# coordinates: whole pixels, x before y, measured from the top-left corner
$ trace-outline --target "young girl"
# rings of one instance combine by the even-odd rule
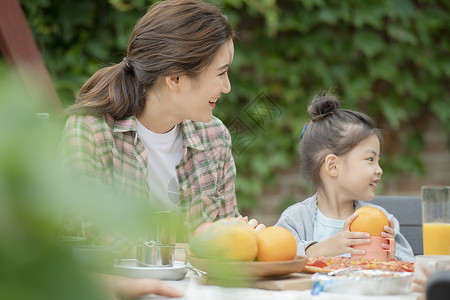
[[[382,138],[380,130],[374,127],[374,123],[369,117],[362,113],[340,108],[339,100],[334,96],[323,93],[313,99],[308,111],[312,116],[311,121],[305,126],[299,143],[302,175],[313,182],[317,190],[316,194],[309,198],[286,209],[281,216],[276,225],[284,227],[291,231],[296,238],[298,246],[298,254],[311,257],[322,256],[332,256],[358,254],[364,254],[363,250],[352,249],[352,245],[365,244],[369,243],[369,234],[362,232],[349,232],[349,226],[356,217],[355,210],[363,206],[373,206],[383,211],[388,216],[390,227],[386,226],[380,236],[395,238],[395,253],[390,254],[390,258],[396,258],[400,260],[414,261],[414,256],[411,248],[407,241],[399,232],[399,224],[395,217],[389,214],[381,207],[364,202],[359,200],[369,201],[374,198],[376,188],[383,172],[379,164]],[[389,245],[383,244],[384,248],[389,249]]]

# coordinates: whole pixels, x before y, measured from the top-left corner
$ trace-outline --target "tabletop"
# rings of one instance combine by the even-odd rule
[[[419,295],[418,293],[413,293],[400,295],[378,296],[369,296],[327,293],[323,292],[318,295],[311,295],[310,289],[300,291],[296,290],[288,290],[280,291],[250,288],[223,287],[215,285],[205,285],[201,283],[201,279],[190,271],[183,280],[175,281],[164,281],[168,284],[184,293],[184,298],[174,298],[174,299],[207,300],[236,300],[240,299],[251,300],[271,300],[278,299],[289,300],[293,299],[332,300],[416,300]],[[165,297],[152,295],[139,298],[140,300],[151,299],[169,299]]]

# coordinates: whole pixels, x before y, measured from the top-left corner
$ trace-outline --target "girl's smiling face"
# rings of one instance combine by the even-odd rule
[[[339,183],[345,196],[353,200],[371,200],[374,198],[376,188],[381,178],[383,171],[379,164],[380,158],[380,141],[376,135],[372,135],[362,141],[349,152],[339,157]]]
[[[230,82],[228,76],[228,70],[232,62],[234,54],[234,45],[232,40],[229,40],[221,46],[209,66],[202,72],[198,78],[191,78],[184,76],[180,80],[180,90],[176,106],[177,112],[182,120],[187,119],[202,122],[209,122],[212,118],[212,112],[222,93],[226,94],[230,92],[231,88]]]

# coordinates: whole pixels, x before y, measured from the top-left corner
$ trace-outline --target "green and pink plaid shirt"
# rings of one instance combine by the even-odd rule
[[[148,170],[147,151],[137,135],[137,124],[134,116],[121,120],[114,120],[111,116],[73,115],[67,119],[64,131],[63,163],[74,167],[78,171],[112,186],[123,192],[146,199],[149,197]],[[179,179],[180,205],[187,208],[186,217],[193,228],[206,221],[213,221],[227,217],[235,217],[239,215],[236,202],[235,189],[236,170],[231,148],[231,137],[229,131],[219,119],[214,117],[209,123],[203,123],[186,120],[181,123],[183,140],[183,156],[176,170]]]

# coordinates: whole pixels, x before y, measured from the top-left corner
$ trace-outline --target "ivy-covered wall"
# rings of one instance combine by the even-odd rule
[[[288,169],[298,162],[296,148],[303,125],[308,119],[306,106],[316,92],[324,89],[331,90],[341,98],[343,107],[360,110],[372,116],[384,131],[385,143],[381,160],[385,178],[409,174],[424,175],[424,166],[418,154],[424,146],[424,131],[427,120],[437,119],[445,133],[450,134],[450,2],[443,0],[279,0],[224,0],[215,2],[223,8],[240,36],[235,43],[235,57],[230,72],[232,92],[222,97],[214,113],[223,120],[233,134],[233,148],[238,171],[237,192],[239,206],[244,211],[253,207],[264,188],[276,182],[280,171]],[[136,20],[153,1],[134,0],[20,0],[26,15],[64,105],[72,104],[77,91],[83,82],[99,68],[121,60],[125,52],[129,34]]]

